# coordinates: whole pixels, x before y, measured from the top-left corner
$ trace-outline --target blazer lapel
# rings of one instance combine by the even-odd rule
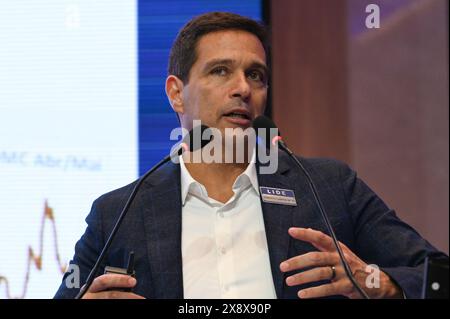
[[[142,193],[148,205],[143,205],[144,209],[144,224],[148,255],[149,260],[153,293],[156,298],[183,298],[182,256],[181,249],[181,211],[180,170],[179,165],[170,162],[157,171],[145,183],[146,190]]]
[[[294,206],[266,203],[261,200],[262,208],[270,258],[272,272],[276,293],[278,298],[282,298],[283,286],[285,277],[279,268],[280,263],[287,259],[289,249],[290,237],[287,230],[292,226],[292,215]],[[283,157],[280,153],[279,167],[276,173],[272,174],[259,174],[259,167],[258,170],[258,182],[260,186],[288,189],[292,189],[295,184],[288,178],[287,174],[290,169]]]

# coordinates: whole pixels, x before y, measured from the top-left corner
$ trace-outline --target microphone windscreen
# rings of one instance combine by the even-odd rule
[[[263,115],[261,115],[254,119],[252,125],[254,129],[258,132],[258,129],[264,129],[277,128],[277,127],[273,121],[269,118]]]
[[[202,148],[212,141],[212,136],[210,133],[205,140],[203,135],[206,130],[210,130],[208,126],[202,124],[202,125],[194,127],[194,128],[190,130],[189,134],[186,135],[183,140],[183,143],[189,147],[189,151],[192,152]]]
[[[263,115],[261,115],[254,119],[252,125],[254,129],[256,134],[257,134],[259,143],[263,143],[268,149],[272,143],[272,139],[276,136],[282,135],[281,134],[274,122],[269,118]]]

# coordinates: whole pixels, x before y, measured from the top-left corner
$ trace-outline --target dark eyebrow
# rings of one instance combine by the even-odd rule
[[[203,69],[206,71],[213,67],[213,66],[218,65],[222,65],[231,66],[235,61],[231,59],[215,59],[208,61],[205,65]]]
[[[211,68],[217,65],[221,65],[230,66],[234,64],[236,60],[230,59],[214,59],[212,60],[207,62],[204,67],[204,70],[207,71]],[[250,66],[249,68],[252,69],[258,68],[263,70],[265,74],[265,76],[269,76],[269,71],[268,67],[264,64],[259,62],[253,62]]]

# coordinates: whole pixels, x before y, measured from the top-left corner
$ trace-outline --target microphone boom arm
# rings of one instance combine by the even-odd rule
[[[363,290],[355,279],[347,262],[345,258],[341,248],[339,244],[334,231],[321,201],[316,188],[309,174],[300,161],[281,139],[279,139],[278,142],[279,147],[287,153],[294,161],[301,170],[306,177],[311,190],[325,224],[339,255],[342,264],[344,268],[346,274],[349,279],[352,283],[355,288],[360,294],[364,299],[371,299],[364,290]]]

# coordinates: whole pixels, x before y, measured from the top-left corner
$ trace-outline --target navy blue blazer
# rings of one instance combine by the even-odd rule
[[[302,159],[314,182],[339,240],[344,243],[365,262],[377,265],[401,287],[408,298],[419,298],[422,290],[423,264],[426,255],[446,256],[439,252],[408,225],[399,219],[396,215],[346,164],[330,159]],[[103,273],[103,266],[125,267],[129,252],[134,250],[137,284],[133,292],[148,298],[183,298],[183,282],[181,240],[182,213],[179,165],[169,162],[159,169],[144,182],[114,240],[99,274]],[[262,202],[262,207],[274,284],[278,298],[297,298],[297,291],[312,284],[288,288],[284,280],[291,273],[283,274],[279,269],[279,264],[288,258],[316,250],[311,244],[293,239],[287,234],[291,226],[310,228],[327,232],[305,177],[286,154],[280,153],[277,173],[267,175],[258,174],[259,185],[294,190],[297,203],[296,207]],[[75,254],[71,263],[79,265],[81,283],[84,283],[102,248],[135,183],[100,196],[93,204],[92,209],[86,220],[88,225],[84,234],[75,246]],[[65,287],[65,276],[54,298],[74,298],[80,289]],[[320,282],[311,285],[324,284]]]

